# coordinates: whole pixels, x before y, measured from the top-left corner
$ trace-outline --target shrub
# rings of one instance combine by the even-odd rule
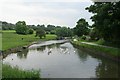
[[[33,32],[33,29],[29,29],[28,34],[33,34],[34,30]]]

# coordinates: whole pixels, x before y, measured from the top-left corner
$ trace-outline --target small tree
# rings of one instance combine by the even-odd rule
[[[26,25],[25,21],[18,21],[16,24],[16,28],[15,29],[17,34],[27,34],[28,32],[28,27]]]
[[[39,28],[39,29],[36,30],[36,34],[35,37],[39,36],[40,38],[41,40],[43,36],[45,39],[46,35],[46,34],[44,30]]]
[[[79,19],[76,26],[73,30],[74,30],[74,34],[78,36],[87,35],[89,32],[88,26],[89,26],[88,22],[86,22],[86,20],[82,18],[80,19]]]
[[[28,33],[31,34],[33,34],[34,30],[33,29],[29,29]]]

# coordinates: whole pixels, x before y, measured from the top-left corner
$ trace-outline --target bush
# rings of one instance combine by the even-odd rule
[[[48,30],[47,32],[46,30],[46,34],[49,34]]]
[[[87,39],[85,38],[87,37],[83,35],[81,38],[83,40]]]
[[[29,29],[28,34],[33,34],[34,30],[33,32],[33,29]]]

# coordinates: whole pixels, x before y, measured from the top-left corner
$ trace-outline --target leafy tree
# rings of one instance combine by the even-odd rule
[[[44,30],[45,32],[46,28],[44,24],[42,25],[40,25],[38,24],[36,29],[40,28]]]
[[[49,31],[50,32],[55,29],[55,26],[53,25],[47,25],[46,31]]]
[[[86,20],[82,18],[80,19],[79,19],[76,26],[73,30],[74,30],[74,34],[78,35],[79,36],[85,35],[89,33],[88,25],[89,26],[88,22],[86,22]]]
[[[41,40],[43,36],[45,39],[46,35],[46,34],[44,30],[40,28],[36,30],[36,34],[35,37],[39,36],[40,38]]]
[[[56,35],[59,37],[71,37],[73,34],[71,30],[71,29],[64,27],[56,29]]]
[[[57,32],[55,30],[51,30],[50,33],[51,34],[55,34]]]
[[[33,34],[34,32],[34,30],[30,28],[28,32],[28,34]]]
[[[120,32],[120,2],[100,2],[102,3],[98,2],[95,2],[93,6],[92,4],[91,6],[86,8],[87,11],[88,9],[88,11],[93,13],[94,14],[91,18],[93,22],[94,20],[94,24],[96,29],[101,37],[103,37],[105,41],[112,42],[117,43],[115,42],[120,43],[120,36],[119,38]]]
[[[16,29],[15,29],[17,34],[27,34],[28,32],[28,27],[26,25],[25,21],[18,21],[16,24]]]

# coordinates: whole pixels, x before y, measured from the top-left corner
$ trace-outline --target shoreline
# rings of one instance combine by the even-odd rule
[[[91,55],[95,55],[99,57],[103,57],[108,59],[114,61],[120,62],[120,56],[114,56],[110,54],[104,52],[100,50],[95,50],[95,49],[91,47],[92,48],[78,44],[74,43],[76,42],[70,41],[73,46],[77,48],[81,49],[85,51],[90,52]],[[89,44],[84,44],[87,45]],[[92,46],[94,45],[89,45]],[[96,47],[97,47],[97,46],[96,45]]]
[[[2,59],[6,57],[8,55],[12,53],[22,52],[24,50],[30,48],[28,47],[34,44],[36,44],[47,41],[51,41],[49,40],[43,40],[45,41],[40,40],[42,41],[34,41],[26,45],[20,46],[18,46],[14,48],[12,48],[2,51]],[[55,44],[61,44],[67,42],[67,40],[64,41],[56,43]],[[51,44],[49,45],[53,45],[55,43]],[[43,46],[45,46],[44,44]]]

